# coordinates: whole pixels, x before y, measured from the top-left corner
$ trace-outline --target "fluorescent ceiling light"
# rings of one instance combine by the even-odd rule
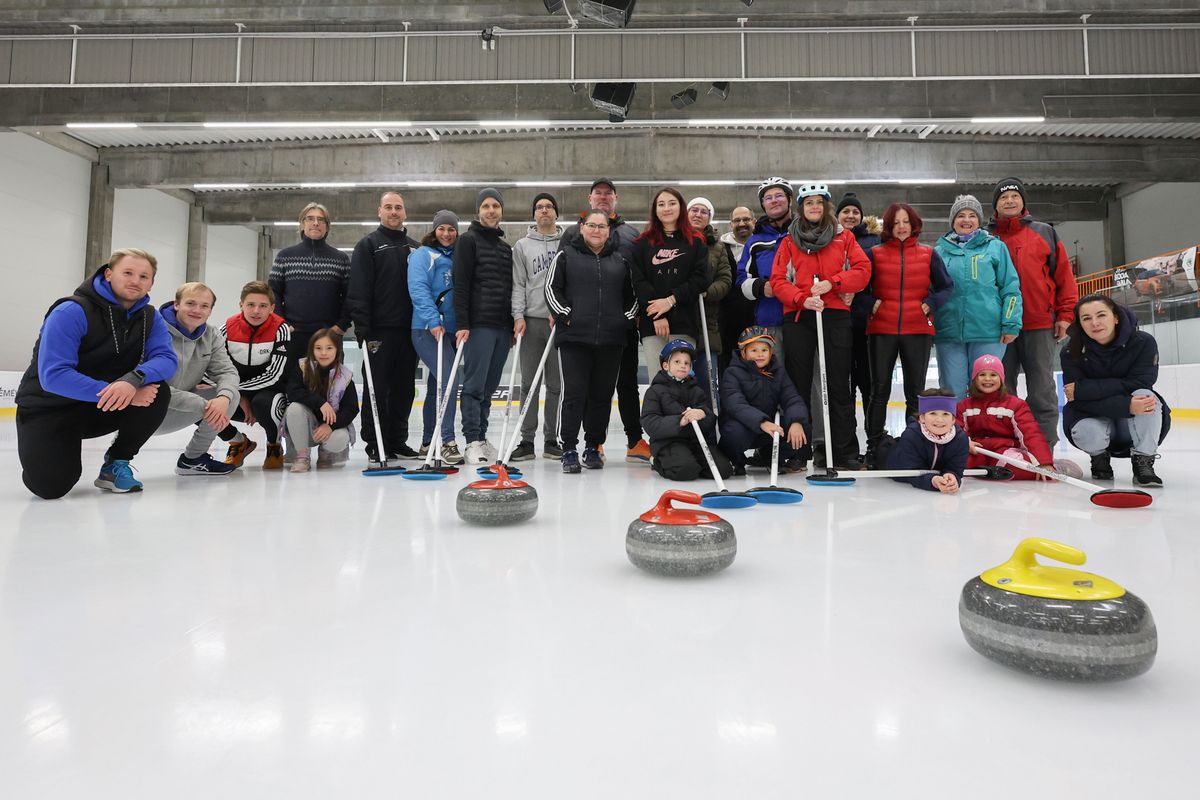
[[[527,120],[516,119],[512,120],[482,120],[475,123],[482,127],[548,127],[555,123],[549,120]]]
[[[740,182],[733,180],[682,180],[677,182],[679,186],[736,186]]]
[[[353,188],[358,185],[353,182],[304,182],[297,185],[301,188],[306,189],[333,188]]]
[[[251,183],[197,183],[193,185],[193,189],[202,191],[207,190],[242,190],[251,188]]]
[[[899,118],[694,118],[686,121],[689,126],[707,126],[711,127],[734,126],[853,126],[898,125],[903,121]]]
[[[65,127],[72,129],[135,129],[139,127],[138,123],[126,122],[86,122],[82,123],[67,123]]]
[[[569,187],[575,185],[590,185],[583,182],[561,181],[548,181],[515,181],[513,186],[527,188],[550,187]]]
[[[1045,122],[1045,117],[1035,116],[1022,117],[1018,116],[1009,117],[999,116],[997,117],[974,117],[969,120],[973,124],[1012,123],[1029,123],[1033,124]]]
[[[932,184],[953,184],[958,181],[953,178],[917,178],[913,179],[900,179],[895,182],[901,185]]]
[[[466,185],[460,181],[409,181],[405,185],[410,188],[460,188]]]
[[[201,125],[207,129],[332,129],[345,128],[380,129],[412,127],[413,123],[406,121],[342,121],[338,122],[318,121],[257,121],[255,122],[205,122]]]

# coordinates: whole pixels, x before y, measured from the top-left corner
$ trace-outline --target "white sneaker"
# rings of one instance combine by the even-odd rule
[[[471,466],[478,465],[485,465],[491,463],[486,453],[484,441],[476,441],[467,443],[463,456],[466,464]]]
[[[499,455],[496,447],[487,440],[485,439],[482,443],[483,449],[488,463],[493,463],[497,461]]]

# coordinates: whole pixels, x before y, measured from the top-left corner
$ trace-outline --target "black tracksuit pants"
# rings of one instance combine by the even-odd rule
[[[278,419],[273,415],[276,397],[286,397],[283,385],[273,385],[259,390],[240,390],[241,397],[248,400],[257,423],[263,428],[268,444],[279,444],[279,434],[278,425],[282,418],[283,408],[286,404],[286,398],[279,403],[280,415]],[[234,439],[238,432],[236,427],[231,424],[217,434],[222,441],[228,442]],[[230,418],[231,422],[245,422],[245,417],[239,404]]]
[[[668,480],[679,481],[690,481],[699,478],[713,478],[698,441],[692,439],[682,438],[670,441],[659,447],[652,461],[652,469]],[[710,452],[722,478],[729,478],[732,474],[732,465],[724,453],[710,442]]]
[[[23,482],[32,493],[44,499],[57,499],[67,494],[78,482],[82,473],[81,440],[104,436],[116,432],[116,436],[108,450],[108,457],[117,460],[132,460],[146,441],[157,431],[168,411],[170,387],[161,382],[156,397],[150,406],[141,407],[129,406],[119,411],[101,411],[93,403],[77,402],[65,407],[42,409],[17,408],[16,429]]]
[[[577,450],[581,422],[584,430],[585,447],[596,448],[605,443],[610,418],[613,392],[616,387],[624,350],[611,346],[598,346],[570,343],[559,344],[562,396],[559,432],[560,442],[564,451]]]
[[[379,351],[368,355],[365,341],[359,342],[365,357],[369,356],[376,401],[385,440],[383,455],[396,453],[401,445],[407,445],[409,420],[415,397],[415,386],[418,358],[409,328],[379,328],[371,330],[371,341],[381,341]],[[376,445],[375,421],[370,406],[370,388],[366,383],[364,366],[362,409],[359,420],[361,436],[368,445]]]
[[[747,459],[745,453],[748,449],[765,449],[769,452],[773,446],[773,438],[759,428],[751,430],[735,419],[728,419],[721,424],[721,437],[719,445],[734,465],[745,466]],[[785,436],[780,437],[780,462],[786,462],[797,457],[798,451],[793,449]],[[811,431],[806,429],[806,439],[811,436]]]
[[[857,463],[858,447],[855,433],[856,423],[850,387],[850,374],[852,354],[852,334],[849,310],[829,309],[822,313],[826,361],[825,365],[830,424],[824,435],[830,438],[835,465]],[[783,325],[785,368],[796,387],[812,387],[818,356],[818,344],[815,312],[803,311],[796,322],[794,315],[789,314]],[[820,414],[822,409],[814,406],[813,415]],[[802,453],[801,458],[808,458],[808,454]],[[812,450],[807,444],[804,450]]]
[[[898,356],[901,364],[906,405],[906,424],[916,419],[918,412],[918,394],[924,390],[933,336],[921,334],[873,334],[868,336],[868,349],[872,379],[872,394],[866,413],[866,430],[869,446],[877,444],[884,436],[888,401],[890,396],[893,370]]]
[[[641,403],[638,378],[641,349],[640,340],[636,329],[631,329],[627,335],[625,346],[622,351],[616,387],[618,410],[627,440],[627,446],[631,447],[641,440],[643,431],[640,423]],[[611,405],[611,400],[606,400],[607,404]],[[653,376],[654,370],[649,375]]]

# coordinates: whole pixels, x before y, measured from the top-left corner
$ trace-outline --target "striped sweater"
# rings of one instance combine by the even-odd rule
[[[314,240],[301,235],[301,243],[281,250],[276,256],[269,275],[269,284],[277,297],[276,312],[296,330],[308,332],[335,325],[346,331],[351,325],[346,301],[350,272],[350,260],[347,254],[327,244],[324,239]]]

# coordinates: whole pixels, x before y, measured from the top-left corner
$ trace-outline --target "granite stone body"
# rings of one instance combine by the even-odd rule
[[[1007,591],[988,584],[976,576],[963,587],[959,607],[960,626],[967,641],[974,650],[1002,664],[1048,678],[1075,681],[1103,681],[1133,677],[1147,671],[1153,663],[1157,649],[1157,632],[1151,612],[1141,599],[1129,592],[1119,597],[1100,600],[1069,600],[1039,597]]]
[[[536,514],[538,506],[538,495],[533,487],[523,482],[510,479],[505,468],[500,465],[496,479],[477,481],[459,490],[456,501],[456,510],[459,517],[467,523],[485,526],[501,526],[527,521]]]
[[[701,498],[697,495],[673,490],[664,494],[658,506],[630,523],[626,538],[626,554],[635,566],[657,574],[673,577],[691,577],[717,572],[729,566],[736,556],[737,544],[734,528],[730,523],[711,513],[670,508],[670,499],[699,504]]]

